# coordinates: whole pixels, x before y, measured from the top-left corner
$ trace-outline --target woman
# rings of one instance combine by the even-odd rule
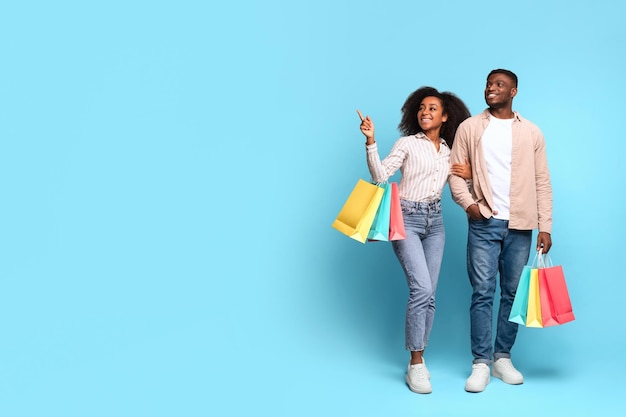
[[[445,235],[440,202],[442,191],[450,174],[460,176],[466,179],[472,178],[469,165],[455,164],[451,169],[449,159],[457,126],[471,114],[462,101],[450,92],[439,92],[433,87],[421,87],[408,97],[402,108],[402,118],[398,128],[404,136],[396,141],[389,155],[381,162],[374,137],[374,124],[369,116],[365,117],[357,109],[361,122],[360,129],[366,138],[367,162],[373,181],[379,183],[385,182],[400,169],[402,175],[399,185],[399,192],[407,239],[392,241],[394,251],[405,273],[409,288],[409,295],[406,314],[406,349],[412,353],[406,376],[407,386],[416,393],[432,393],[429,373],[424,363],[423,354],[427,344],[433,323],[435,308],[435,295],[445,242]]]

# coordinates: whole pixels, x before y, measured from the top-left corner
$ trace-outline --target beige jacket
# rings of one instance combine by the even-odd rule
[[[509,228],[519,230],[530,230],[538,228],[540,232],[551,233],[552,223],[552,191],[546,153],[545,141],[542,133],[536,125],[515,113],[515,119],[512,125],[512,149]],[[489,122],[490,113],[487,109],[483,113],[466,119],[457,129],[451,153],[451,163],[464,163],[467,156],[472,168],[472,179],[470,187],[463,178],[452,175],[448,178],[453,200],[465,210],[472,204],[478,203],[482,216],[489,219],[492,215],[493,199],[481,143],[482,135]]]

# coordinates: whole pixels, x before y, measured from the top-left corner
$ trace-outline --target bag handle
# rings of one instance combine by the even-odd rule
[[[552,261],[548,254],[543,254],[542,252],[543,248],[539,248],[541,249],[537,252],[538,257],[537,266],[539,268],[545,268],[552,267],[553,265]]]
[[[540,249],[540,250],[536,252],[532,262],[531,262],[530,266],[533,267],[535,266],[540,267],[539,264],[542,263],[541,255],[542,249]]]
[[[542,258],[542,263],[544,268],[551,267],[553,266],[552,260],[548,254],[543,254]]]

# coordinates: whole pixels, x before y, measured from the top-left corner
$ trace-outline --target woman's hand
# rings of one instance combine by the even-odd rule
[[[468,180],[472,178],[472,174],[471,167],[467,158],[465,158],[465,164],[453,164],[451,168],[451,172],[452,174],[460,177],[466,180]]]
[[[366,138],[366,144],[370,144],[374,143],[374,124],[369,116],[363,117],[362,113],[358,109],[357,112],[361,121],[360,128],[361,132],[363,133]]]

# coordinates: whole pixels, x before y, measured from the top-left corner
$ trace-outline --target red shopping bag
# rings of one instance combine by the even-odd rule
[[[552,266],[552,262],[548,256],[544,254],[545,258],[543,265],[539,267],[538,271],[542,319],[544,327],[563,324],[575,320],[574,316],[572,306],[563,271],[562,266]]]
[[[397,183],[393,182],[391,184],[391,197],[390,214],[389,237],[389,241],[396,240],[401,240],[406,238],[406,234],[404,224]]]

